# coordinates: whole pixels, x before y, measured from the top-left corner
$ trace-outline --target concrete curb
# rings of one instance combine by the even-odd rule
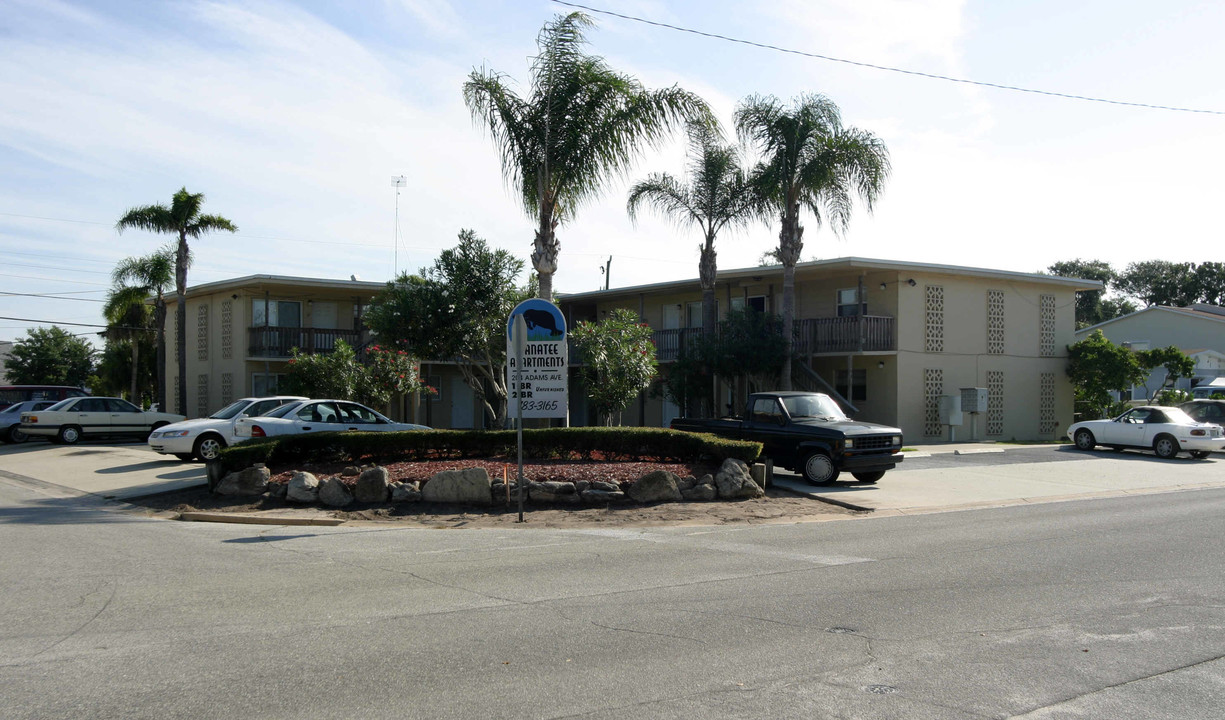
[[[344,524],[344,520],[329,518],[312,518],[259,516],[224,513],[192,512],[179,513],[176,519],[180,521],[262,525],[287,526],[336,526]]]

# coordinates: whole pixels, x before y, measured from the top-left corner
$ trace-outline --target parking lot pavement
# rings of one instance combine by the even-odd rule
[[[1212,487],[1225,487],[1225,457],[1215,453],[1210,459],[1194,460],[1184,456],[1173,460],[1161,460],[1151,453],[1102,451],[1082,452],[1069,445],[1007,447],[1004,452],[963,454],[935,453],[905,459],[898,468],[887,473],[876,485],[860,485],[847,475],[834,486],[811,486],[797,475],[776,470],[774,484],[792,491],[850,508],[907,514],[959,508],[984,507]]]
[[[107,498],[123,499],[206,484],[204,464],[186,463],[154,452],[143,443],[90,441],[70,446],[54,445],[37,440],[18,445],[0,445],[0,479],[28,480]]]

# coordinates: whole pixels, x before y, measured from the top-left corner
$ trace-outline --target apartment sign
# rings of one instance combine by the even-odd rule
[[[507,320],[507,387],[510,393],[508,413],[511,418],[516,417],[518,402],[522,401],[521,410],[522,418],[566,418],[568,410],[568,346],[565,320],[558,307],[552,303],[541,299],[528,299],[517,305]],[[522,332],[522,340],[516,336],[516,324]]]

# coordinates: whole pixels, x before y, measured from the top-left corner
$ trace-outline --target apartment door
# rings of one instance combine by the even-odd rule
[[[473,392],[461,376],[451,377],[450,389],[451,407],[451,429],[470,429],[474,428],[475,417],[473,409],[475,397]]]
[[[312,326],[314,330],[314,346],[317,351],[330,351],[335,349],[336,334],[328,331],[338,329],[338,313],[337,302],[313,302],[312,307]]]

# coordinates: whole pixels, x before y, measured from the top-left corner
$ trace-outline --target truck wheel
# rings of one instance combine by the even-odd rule
[[[833,463],[831,458],[825,453],[821,451],[814,451],[805,457],[801,468],[803,476],[808,483],[816,485],[832,484],[838,477],[840,472]]]
[[[867,484],[875,483],[881,479],[884,475],[886,471],[876,471],[872,472],[867,472],[851,473],[858,483]]]

